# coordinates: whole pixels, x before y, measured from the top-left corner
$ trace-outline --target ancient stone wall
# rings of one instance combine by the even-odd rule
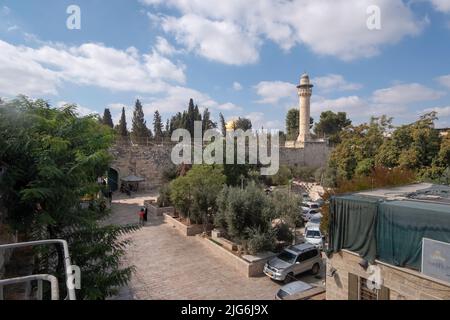
[[[140,183],[140,188],[143,189],[148,190],[156,188],[163,184],[163,172],[168,169],[171,164],[171,156],[172,145],[161,145],[135,146],[127,144],[116,144],[110,151],[115,160],[111,163],[111,168],[117,171],[119,180],[130,175],[135,175],[145,179],[144,183]]]
[[[164,183],[163,174],[172,164],[171,159],[171,153],[173,144],[138,146],[124,143],[125,144],[116,144],[110,151],[114,159],[110,167],[118,172],[118,180],[130,175],[134,175],[145,178],[145,182],[140,184],[141,189],[149,190],[157,188]],[[325,143],[312,143],[305,143],[304,148],[294,148],[280,147],[280,165],[296,166],[319,167],[325,166],[328,159],[331,148]]]
[[[280,165],[296,166],[315,167],[321,167],[325,166],[328,160],[330,153],[332,149],[325,143],[306,142],[303,148],[298,148],[280,147]]]

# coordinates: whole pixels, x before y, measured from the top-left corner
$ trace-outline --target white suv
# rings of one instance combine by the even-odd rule
[[[317,247],[318,249],[322,250],[324,245],[324,237],[321,232],[319,226],[313,226],[305,229],[305,233],[304,236],[306,242],[311,244]]]

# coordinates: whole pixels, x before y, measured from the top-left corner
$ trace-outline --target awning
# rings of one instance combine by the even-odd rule
[[[141,182],[145,181],[145,179],[141,177],[138,177],[134,175],[131,175],[123,178],[121,178],[121,181],[126,182]]]

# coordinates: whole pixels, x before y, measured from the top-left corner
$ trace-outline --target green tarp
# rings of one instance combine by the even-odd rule
[[[329,250],[336,253],[342,249],[346,249],[359,254],[367,260],[373,262],[376,256],[376,240],[375,236],[376,230],[377,205],[379,201],[365,198],[352,195],[349,196],[335,197],[331,199],[330,206],[329,235]]]
[[[365,259],[372,263],[375,259],[397,266],[420,270],[422,251],[422,238],[427,238],[450,243],[450,206],[448,205],[426,202],[403,200],[405,201],[385,201],[381,199],[352,195],[332,198],[330,202],[329,241],[329,252],[337,252],[343,249],[347,249],[358,254]]]
[[[380,203],[378,211],[377,234],[377,255],[379,260],[396,266],[407,267],[417,270],[421,269],[422,243],[422,238],[427,238],[450,243],[450,206],[441,204],[429,203],[413,201],[388,201]]]

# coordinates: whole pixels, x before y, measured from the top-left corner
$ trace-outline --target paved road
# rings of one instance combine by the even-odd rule
[[[240,300],[255,299],[273,299],[276,292],[281,285],[265,277],[249,278],[243,276],[219,256],[205,246],[202,239],[182,236],[178,231],[163,223],[162,218],[150,217],[145,227],[129,236],[133,241],[128,250],[124,263],[136,266],[136,271],[128,287],[122,289],[116,299],[184,299],[188,300],[205,299],[236,299]],[[113,202],[113,214],[108,223],[122,224],[137,221],[137,212],[146,196],[132,199],[120,199]],[[319,282],[313,276],[306,276],[301,278],[310,282]]]

